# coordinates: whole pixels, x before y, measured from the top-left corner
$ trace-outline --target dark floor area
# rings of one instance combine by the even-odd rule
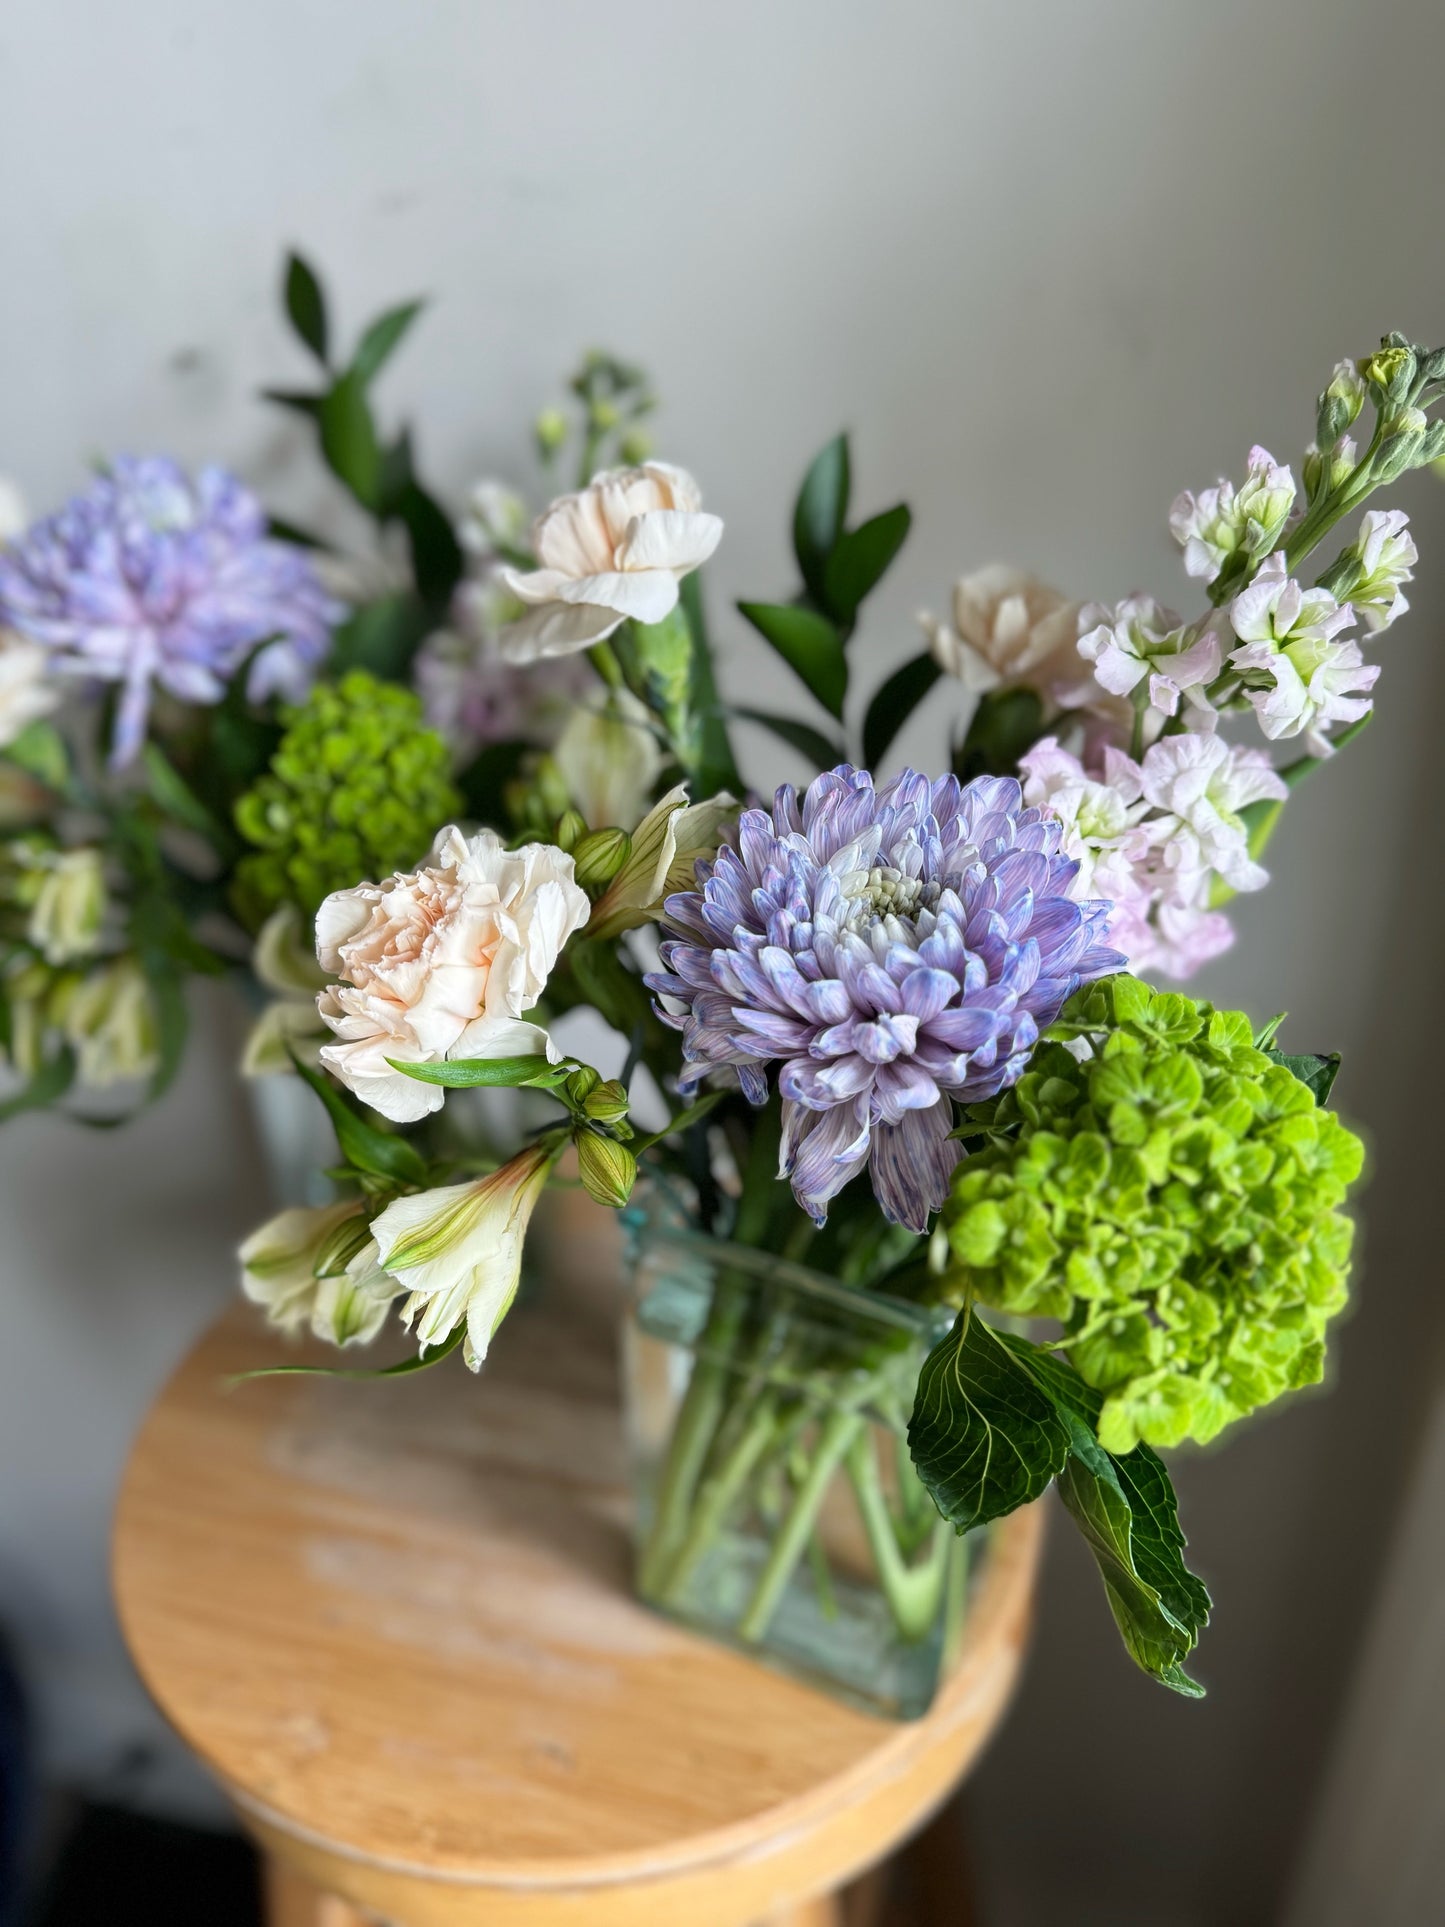
[[[240,1836],[199,1830],[108,1806],[82,1805],[63,1821],[33,1904],[19,1917],[24,1927],[184,1927],[261,1927],[260,1894],[255,1853]]]

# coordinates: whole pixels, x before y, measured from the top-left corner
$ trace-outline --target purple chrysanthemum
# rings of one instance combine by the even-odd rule
[[[169,457],[119,458],[69,503],[0,551],[0,623],[50,647],[57,670],[122,685],[111,761],[119,766],[133,758],[144,733],[152,682],[184,701],[214,703],[250,649],[270,636],[277,639],[257,656],[247,689],[256,700],[276,691],[300,701],[328,647],[330,627],[345,611],[324,592],[303,549],[269,538],[262,505],[237,479],[218,467],[203,467],[193,479]]]
[[[918,1232],[943,1201],[958,1154],[952,1100],[981,1101],[1017,1079],[1038,1036],[1081,982],[1124,964],[1106,944],[1107,902],[1074,903],[1064,895],[1078,864],[1058,854],[1061,824],[1050,813],[1025,806],[1013,778],[937,779],[906,770],[875,791],[871,775],[844,766],[816,778],[800,801],[791,786],[779,789],[771,812],[749,809],[714,863],[697,865],[698,889],[669,897],[665,915],[676,934],[662,944],[663,971],[648,978],[666,1017],[684,1032],[685,1086],[730,1066],[752,1103],[767,1099],[766,1063],[778,1060],[783,1109],[782,1167],[801,1206],[821,1224],[830,1198],[870,1161],[873,1188],[887,1217]]]

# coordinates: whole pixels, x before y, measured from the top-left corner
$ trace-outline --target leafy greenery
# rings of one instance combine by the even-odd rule
[[[1256,1048],[1248,1018],[1119,976],[1078,992],[1014,1089],[968,1115],[981,1144],[960,1166],[941,1218],[947,1251],[944,1290],[958,1301],[977,1300],[1009,1314],[1059,1318],[1068,1357],[1086,1382],[1102,1394],[1099,1439],[1111,1452],[1211,1438],[1235,1418],[1322,1376],[1326,1322],[1344,1305],[1352,1223],[1340,1206],[1362,1166],[1363,1148],[1287,1062]]]
[[[237,865],[235,892],[239,912],[254,928],[280,903],[293,902],[310,917],[328,893],[408,866],[424,855],[438,830],[459,808],[461,800],[451,781],[449,751],[440,736],[423,726],[420,700],[415,695],[358,669],[335,684],[318,684],[302,705],[286,713],[286,731],[265,774],[235,803],[235,824],[254,850]]]

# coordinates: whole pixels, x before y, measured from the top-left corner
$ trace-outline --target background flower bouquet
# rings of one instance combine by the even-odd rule
[[[602,357],[582,369],[579,485],[537,520],[489,487],[457,527],[418,478],[408,436],[378,433],[367,386],[413,320],[414,304],[382,316],[338,367],[316,278],[293,260],[287,308],[323,373],[319,388],[276,397],[315,421],[323,455],[378,528],[374,554],[345,560],[272,523],[231,477],[123,461],[1,554],[7,1044],[25,1107],[114,1083],[153,1095],[179,1057],[186,973],[246,968],[273,995],[246,1052],[251,1070],[295,1063],[336,1125],[335,1201],[275,1218],[243,1247],[244,1284],[279,1323],[356,1344],[399,1314],[426,1365],[456,1348],[477,1368],[517,1290],[529,1217],[548,1181],[578,1181],[604,1205],[628,1205],[640,1167],[656,1203],[635,1213],[648,1329],[696,1353],[654,1446],[641,1579],[649,1597],[757,1645],[802,1592],[831,1620],[860,1568],[836,1527],[845,1490],[897,1649],[928,1649],[923,1678],[886,1691],[902,1710],[924,1703],[957,1621],[963,1576],[952,1540],[1057,1485],[1097,1559],[1126,1645],[1146,1671],[1178,1690],[1206,1615],[1158,1449],[1200,1439],[1323,1373],[1326,1322],[1343,1305],[1359,1144],[1325,1107],[1338,1061],[1280,1052],[1277,1028],[1146,985],[1140,971],[1183,977],[1229,942],[1228,899],[1267,881],[1259,858],[1288,795],[1366,721],[1377,668],[1361,651],[1399,616],[1415,553],[1401,512],[1361,507],[1377,488],[1442,454],[1445,360],[1396,338],[1332,375],[1301,477],[1255,448],[1242,481],[1179,497],[1169,520],[1208,605],[1188,622],[1142,597],[1082,608],[1008,569],[961,581],[951,618],[858,709],[849,700],[849,635],[909,530],[903,506],[851,524],[848,443],[832,442],[808,468],[793,517],[800,586],[790,600],[738,605],[807,689],[817,722],[727,708],[716,687],[697,574],[723,533],[688,474],[644,458],[642,377]],[[949,675],[978,695],[944,773],[879,775],[897,730]],[[763,722],[821,773],[751,803],[727,727],[735,714]],[[595,1012],[615,1038],[602,1068],[563,1048],[552,1028],[574,1010]],[[549,413],[537,428],[543,453],[560,456],[568,425]],[[522,1090],[510,1110],[467,1093]],[[1311,559],[1347,516],[1339,553]],[[751,1550],[729,1577],[740,1520]]]

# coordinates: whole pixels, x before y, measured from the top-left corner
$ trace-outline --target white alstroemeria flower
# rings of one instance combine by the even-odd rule
[[[72,963],[93,955],[100,944],[108,899],[101,851],[89,845],[68,850],[42,852],[32,860],[40,876],[25,930],[29,941],[53,966]]]
[[[1185,733],[1160,738],[1145,754],[1140,767],[1143,797],[1166,821],[1150,821],[1156,847],[1172,846],[1164,862],[1192,875],[1205,868],[1218,874],[1236,891],[1256,890],[1268,881],[1266,871],[1249,855],[1247,830],[1239,812],[1254,801],[1285,799],[1288,787],[1260,750],[1231,745],[1216,734]]]
[[[64,998],[61,1026],[67,1041],[77,1053],[77,1078],[82,1085],[95,1090],[152,1076],[159,1062],[160,1037],[156,1009],[145,974],[134,958],[127,955],[93,970]]]
[[[1094,603],[1085,608],[1079,619],[1078,655],[1091,664],[1101,687],[1118,696],[1129,696],[1145,677],[1149,678],[1149,706],[1169,716],[1177,713],[1182,693],[1202,690],[1219,672],[1221,657],[1220,641],[1208,622],[1187,626],[1147,595],[1133,595],[1113,607]],[[1192,699],[1203,704],[1202,696]]]
[[[641,815],[665,761],[647,708],[627,690],[609,692],[602,700],[578,704],[552,753],[573,803],[591,829],[615,826],[631,830]]]
[[[264,1308],[269,1322],[291,1332],[308,1325],[315,1335],[341,1346],[369,1342],[380,1330],[399,1288],[380,1266],[377,1248],[367,1229],[364,1206],[354,1199],[321,1208],[293,1207],[282,1211],[255,1231],[239,1248],[243,1293]]]
[[[1409,529],[1408,516],[1404,510],[1370,510],[1364,516],[1352,553],[1362,574],[1349,590],[1349,604],[1369,630],[1378,634],[1409,610],[1402,585],[1411,580],[1418,553]]]
[[[1306,589],[1288,575],[1283,555],[1269,555],[1252,583],[1230,603],[1229,620],[1242,645],[1231,652],[1230,665],[1244,673],[1245,691],[1265,735],[1272,741],[1304,734],[1311,755],[1329,755],[1328,723],[1357,721],[1373,707],[1365,695],[1378,678],[1379,665],[1366,665],[1356,641],[1336,639],[1354,621],[1354,610],[1322,588]]]
[[[740,807],[727,791],[699,804],[688,804],[686,787],[678,784],[656,803],[635,830],[628,859],[592,910],[588,936],[612,937],[658,917],[669,894],[694,888],[696,863],[715,857],[724,826]]]
[[[1290,515],[1297,489],[1290,468],[1276,464],[1269,451],[1257,445],[1250,450],[1246,477],[1237,492],[1230,481],[1221,477],[1216,487],[1199,492],[1183,491],[1170,509],[1170,529],[1184,551],[1184,566],[1189,575],[1212,583],[1229,557],[1242,550],[1252,558],[1270,550]]]
[[[0,749],[8,746],[32,723],[50,713],[60,702],[60,692],[48,675],[49,651],[42,645],[8,630],[0,630]]]
[[[465,1320],[464,1358],[472,1371],[480,1368],[492,1336],[515,1297],[525,1236],[533,1209],[545,1185],[553,1154],[534,1144],[497,1171],[479,1180],[440,1188],[396,1200],[371,1225],[382,1265],[409,1295],[402,1311],[403,1322],[414,1328],[423,1350],[439,1345]]]
[[[1120,877],[1130,876],[1128,894],[1135,894],[1131,871],[1146,861],[1151,843],[1139,820],[1145,815],[1140,766],[1117,749],[1106,750],[1103,780],[1089,775],[1079,758],[1060,747],[1055,737],[1044,737],[1019,760],[1025,804],[1050,810],[1062,823],[1061,851],[1077,861],[1080,867],[1067,893],[1077,902],[1105,896],[1116,901],[1122,893]]]
[[[509,661],[526,662],[587,648],[609,636],[627,619],[650,625],[665,619],[677,605],[681,578],[708,560],[721,538],[723,524],[717,516],[701,512],[698,485],[683,469],[650,461],[638,468],[600,472],[585,490],[556,499],[533,527],[533,545],[540,565],[534,572],[501,567],[498,577],[530,612],[503,632],[500,647]]]
[[[556,1062],[560,1055],[545,1031],[522,1016],[537,1003],[566,940],[588,920],[590,900],[575,880],[572,857],[553,846],[533,843],[511,851],[487,829],[468,839],[452,826],[438,835],[429,867],[331,894],[317,912],[317,956],[324,970],[342,980],[321,993],[318,1012],[339,1040],[321,1049],[320,1060],[363,1100],[394,1122],[411,1122],[441,1107],[445,1089],[419,1082],[392,1068],[389,1059],[419,1063],[543,1053]]]
[[[1051,695],[1055,682],[1079,682],[1079,670],[1073,654],[1079,605],[1024,571],[1005,564],[991,564],[960,579],[953,589],[951,626],[924,612],[917,617],[929,638],[934,660],[973,693],[983,693],[1005,686],[1027,684]]]

